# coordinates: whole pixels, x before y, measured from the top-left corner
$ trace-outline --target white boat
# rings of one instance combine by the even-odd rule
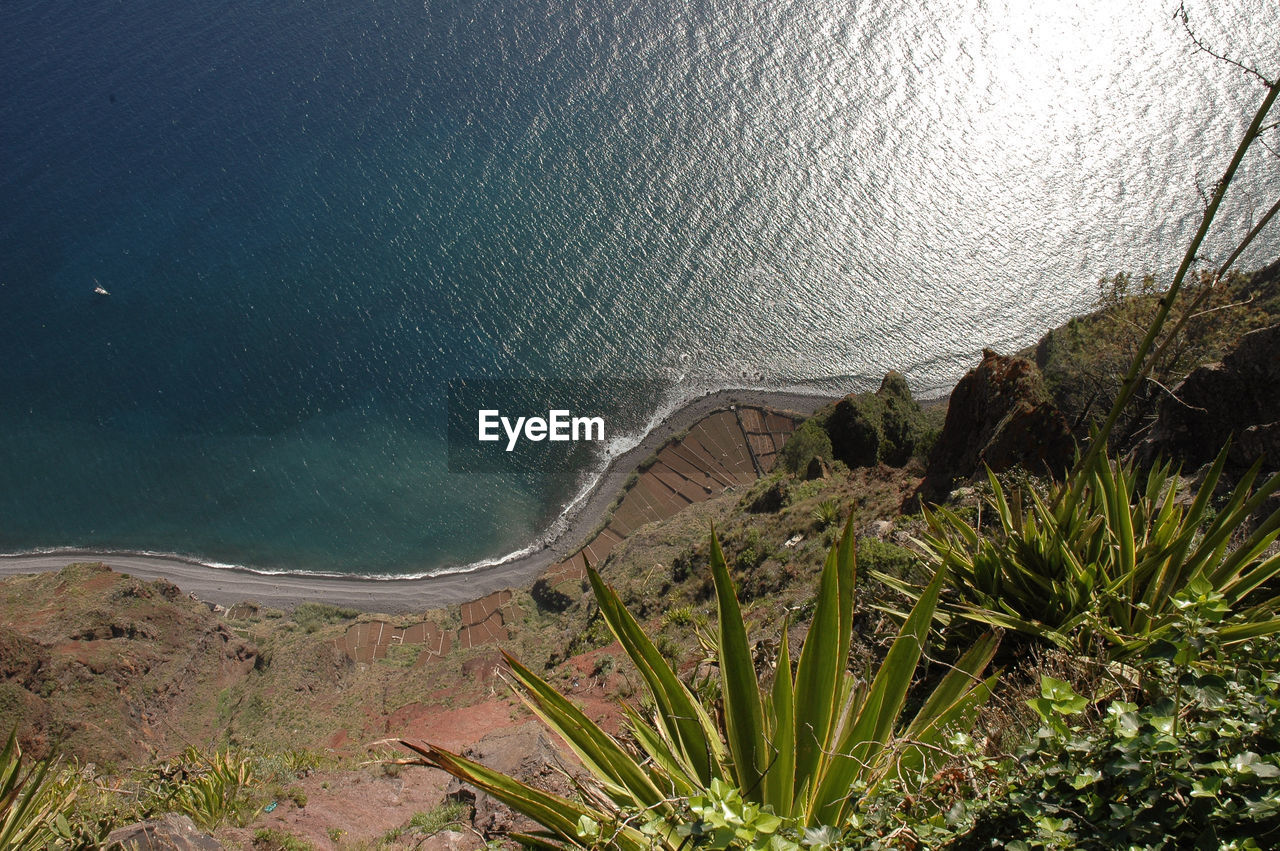
[[[95,281],[95,286],[93,292],[99,295],[106,296],[110,295],[109,291],[107,290]]]

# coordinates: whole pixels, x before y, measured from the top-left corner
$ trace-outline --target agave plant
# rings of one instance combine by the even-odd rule
[[[17,741],[15,726],[0,754],[0,849],[45,849],[57,839],[57,822],[74,797],[74,792],[59,798],[47,780],[50,763],[47,759],[24,769],[21,748]]]
[[[981,678],[997,646],[994,634],[981,637],[937,683],[908,723],[902,712],[928,633],[944,575],[940,570],[907,617],[878,670],[857,678],[846,669],[851,647],[856,556],[851,522],[828,556],[821,577],[814,617],[793,675],[785,621],[771,686],[759,683],[741,610],[718,540],[712,532],[710,559],[718,606],[717,653],[720,705],[704,705],[679,677],[595,570],[587,570],[601,614],[640,674],[656,708],[651,718],[626,707],[633,745],[611,737],[537,675],[508,655],[506,659],[524,702],[565,740],[595,780],[578,801],[543,792],[434,745],[400,742],[431,764],[488,792],[542,825],[546,833],[525,840],[545,847],[678,848],[688,843],[689,827],[681,824],[681,806],[697,812],[734,809],[725,829],[751,830],[766,840],[784,824],[797,829],[844,825],[859,798],[887,779],[919,777],[935,761],[939,745],[950,730],[971,722],[975,710],[988,696],[995,677]]]
[[[1124,658],[1162,636],[1177,619],[1178,601],[1197,586],[1221,595],[1229,613],[1219,632],[1226,644],[1280,631],[1280,597],[1265,593],[1266,584],[1280,572],[1280,554],[1265,555],[1280,533],[1280,510],[1275,511],[1238,545],[1247,521],[1280,487],[1280,474],[1252,490],[1260,468],[1256,464],[1237,484],[1215,514],[1210,503],[1228,455],[1224,447],[1189,505],[1180,500],[1180,481],[1167,464],[1154,467],[1142,482],[1131,466],[1104,462],[1071,476],[1044,499],[1033,489],[1015,490],[1011,501],[996,476],[988,474],[992,492],[988,502],[998,526],[982,535],[945,506],[926,512],[929,532],[922,546],[941,570],[949,573],[961,600],[940,606],[940,614],[1029,633],[1069,649],[1084,650],[1103,642],[1112,658]],[[925,593],[886,575],[878,578],[917,598]],[[1088,476],[1079,499],[1056,499],[1076,486],[1075,476]]]
[[[183,757],[184,765],[196,767],[194,775],[186,779],[174,789],[168,803],[173,809],[190,817],[197,826],[207,830],[214,830],[226,822],[240,826],[248,822],[258,811],[248,797],[257,783],[252,758],[235,755],[230,750],[220,750],[207,757],[194,748],[188,748]]]

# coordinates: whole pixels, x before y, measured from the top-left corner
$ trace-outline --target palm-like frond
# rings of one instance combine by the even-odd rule
[[[45,760],[24,768],[21,748],[18,743],[15,726],[0,754],[0,848],[21,851],[46,848],[55,839],[54,820],[69,807],[75,796],[74,791],[59,797],[52,786],[46,783],[51,762]]]
[[[916,605],[869,684],[857,685],[846,667],[851,647],[856,557],[852,524],[848,524],[824,565],[814,617],[793,674],[785,622],[772,684],[767,688],[758,681],[742,611],[721,549],[713,533],[710,561],[719,611],[716,647],[722,705],[705,707],[665,660],[615,594],[592,568],[587,571],[602,616],[640,673],[657,709],[651,719],[625,707],[635,745],[625,745],[606,733],[562,695],[512,657],[507,661],[526,705],[566,741],[599,787],[582,803],[544,793],[436,747],[404,742],[427,762],[484,789],[541,824],[549,832],[537,842],[560,847],[678,847],[682,841],[675,831],[680,802],[709,792],[714,781],[729,782],[745,800],[802,827],[844,823],[858,797],[887,778],[918,777],[934,761],[941,738],[957,725],[967,724],[988,695],[994,678],[981,679],[997,645],[994,636],[982,637],[927,696],[913,719],[904,722],[902,711],[925,644],[943,579],[941,571]]]
[[[1255,487],[1260,467],[1256,463],[1229,493],[1223,505],[1213,512],[1210,499],[1221,477],[1228,453],[1224,447],[1189,505],[1179,499],[1179,479],[1167,464],[1154,467],[1143,480],[1129,465],[1105,461],[1079,474],[1089,478],[1076,499],[1063,498],[1076,487],[1070,478],[1045,499],[1031,490],[1027,509],[1010,500],[998,479],[989,473],[996,527],[982,537],[960,516],[943,507],[925,513],[929,531],[922,545],[928,556],[952,577],[961,601],[940,607],[948,615],[1031,634],[1070,649],[1087,649],[1100,639],[1114,658],[1123,658],[1163,635],[1177,616],[1176,602],[1196,582],[1206,582],[1232,611],[1221,632],[1229,643],[1280,630],[1280,600],[1251,600],[1256,591],[1280,572],[1280,555],[1264,555],[1280,534],[1280,509],[1272,513],[1243,542],[1233,546],[1247,522],[1280,488],[1280,474]],[[925,592],[888,577],[880,577],[917,599]]]

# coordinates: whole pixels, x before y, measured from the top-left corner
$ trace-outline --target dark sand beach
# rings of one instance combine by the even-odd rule
[[[598,525],[639,464],[672,439],[715,412],[734,406],[750,406],[807,416],[831,399],[826,396],[739,390],[726,390],[695,399],[673,413],[634,447],[614,460],[589,494],[578,504],[563,530],[551,545],[512,561],[463,572],[413,579],[375,579],[366,577],[297,574],[264,574],[249,569],[214,567],[182,558],[138,554],[64,550],[48,554],[0,555],[0,577],[57,570],[72,562],[102,562],[116,570],[145,579],[167,579],[200,600],[226,605],[248,600],[271,607],[290,608],[307,601],[330,603],[384,613],[422,611],[472,601],[498,590],[529,586],[552,566],[574,554]]]

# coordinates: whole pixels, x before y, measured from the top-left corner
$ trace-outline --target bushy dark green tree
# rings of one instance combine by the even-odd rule
[[[783,468],[793,474],[799,474],[806,470],[812,459],[817,458],[829,465],[833,460],[832,441],[820,423],[812,419],[803,422],[792,434],[781,450],[779,458]]]
[[[874,393],[851,394],[838,402],[821,417],[832,445],[834,457],[851,467],[872,466],[881,462],[901,467],[913,456],[926,454],[936,437],[936,431],[912,395],[904,377],[892,371],[886,374],[879,389]]]

